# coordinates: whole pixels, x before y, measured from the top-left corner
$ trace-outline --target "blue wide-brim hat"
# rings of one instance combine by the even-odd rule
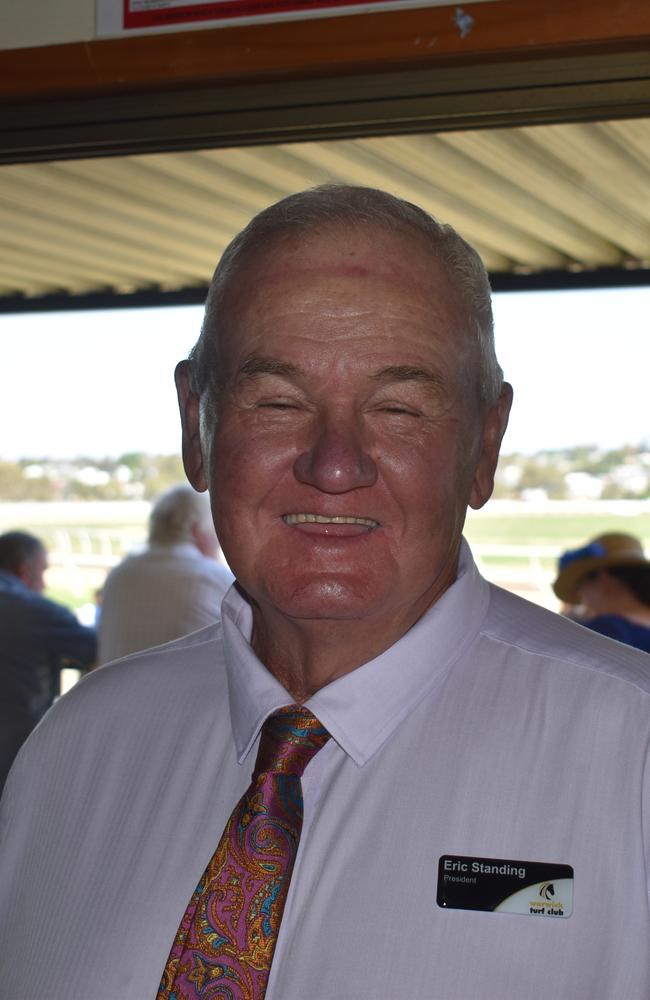
[[[583,547],[563,553],[558,562],[558,575],[553,585],[554,592],[561,601],[572,605],[579,604],[580,600],[577,590],[581,580],[588,574],[594,571],[611,567],[645,564],[650,566],[650,562],[646,558],[640,541],[634,536],[623,533],[608,533],[597,537]]]

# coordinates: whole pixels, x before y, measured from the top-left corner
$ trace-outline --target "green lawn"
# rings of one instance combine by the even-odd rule
[[[489,506],[485,513],[470,511],[466,524],[465,533],[470,543],[481,544],[527,545],[554,546],[559,550],[581,546],[597,535],[607,532],[623,532],[635,535],[641,538],[646,548],[650,548],[650,512],[626,516],[591,513],[551,513],[545,514],[519,513],[509,516],[489,514]]]

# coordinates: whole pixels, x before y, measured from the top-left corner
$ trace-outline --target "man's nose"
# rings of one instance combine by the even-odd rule
[[[354,489],[372,486],[377,480],[377,466],[364,445],[360,429],[355,426],[337,424],[337,426],[321,424],[310,446],[297,457],[294,463],[294,473],[298,481],[312,486],[326,493],[343,493]]]

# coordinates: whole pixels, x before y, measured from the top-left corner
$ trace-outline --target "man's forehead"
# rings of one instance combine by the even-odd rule
[[[414,282],[420,277],[424,285],[432,280],[449,282],[446,270],[433,250],[418,231],[394,231],[376,224],[358,225],[338,225],[322,230],[300,232],[292,235],[281,234],[258,249],[248,253],[233,275],[233,283],[239,275],[247,280],[278,280],[290,273],[299,273],[308,278],[310,274],[318,277],[376,279],[389,283],[407,277]]]
[[[368,332],[376,322],[376,333],[390,331],[406,344],[415,338],[424,350],[437,349],[436,344],[454,340],[454,352],[465,349],[466,311],[456,286],[424,237],[418,233],[395,232],[375,226],[338,227],[322,232],[305,232],[273,240],[246,257],[231,275],[221,299],[218,332],[219,369],[239,368],[249,353],[274,354],[278,338],[301,337],[305,342],[322,339],[325,329],[329,340],[359,338],[361,330]],[[411,350],[394,360],[409,363],[417,358]]]

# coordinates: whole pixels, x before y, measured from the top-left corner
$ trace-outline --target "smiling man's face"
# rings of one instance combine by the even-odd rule
[[[231,279],[222,308],[218,374],[221,387],[217,422],[203,434],[202,451],[210,477],[196,461],[195,487],[210,486],[217,533],[231,568],[262,614],[293,619],[368,619],[392,631],[402,621],[406,630],[453,581],[466,505],[481,506],[489,494],[500,434],[494,416],[486,418],[478,399],[476,357],[470,337],[463,332],[464,314],[441,266],[414,239],[372,228],[307,236],[256,256]]]

